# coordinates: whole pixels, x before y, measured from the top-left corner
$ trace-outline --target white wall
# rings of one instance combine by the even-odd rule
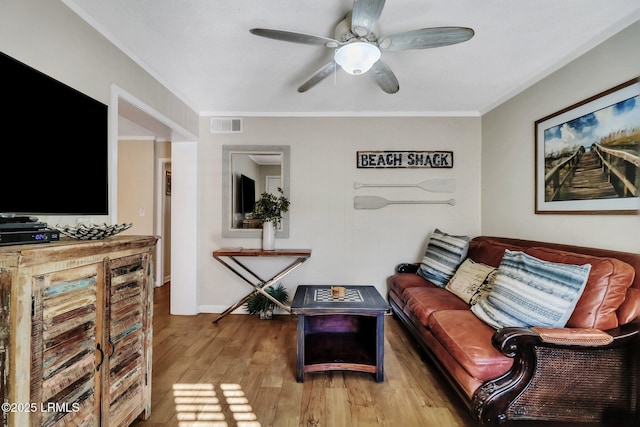
[[[640,252],[640,215],[534,215],[534,122],[542,118],[640,75],[640,21],[577,59],[524,92],[486,114],[482,118],[482,234],[496,235],[591,246],[634,252]]]
[[[266,118],[244,117],[242,134],[209,134],[209,118],[202,118],[198,151],[199,215],[198,233],[199,237],[198,263],[199,303],[201,311],[219,312],[250,291],[250,287],[212,258],[212,251],[220,247],[237,246],[259,248],[261,243],[259,238],[223,238],[221,234],[221,197],[222,144],[262,144],[291,145],[290,238],[276,240],[276,248],[309,248],[313,251],[310,259],[282,281],[292,293],[298,284],[374,284],[385,296],[387,279],[398,262],[420,260],[427,235],[437,226],[446,232],[475,235],[480,234],[480,118]],[[454,169],[356,169],[356,154],[357,150],[452,150],[454,154]],[[375,183],[417,183],[430,178],[454,178],[457,182],[456,194],[430,193],[417,188],[371,188],[354,190],[354,182]],[[423,200],[456,198],[457,205],[392,205],[379,210],[354,210],[353,202],[354,195],[379,195],[391,200]],[[248,264],[261,273],[274,274],[277,266],[285,266],[272,260],[248,260]]]
[[[198,202],[196,195],[198,191],[197,162],[198,151],[196,142],[174,142],[171,149],[172,157],[172,190],[171,201],[172,221],[171,225],[172,251],[170,271],[172,275],[171,314],[184,315],[198,314],[198,284],[206,281],[198,282],[198,273],[200,269],[198,263],[199,257],[197,243],[202,233],[199,231],[197,218]],[[175,245],[178,240],[180,245]]]

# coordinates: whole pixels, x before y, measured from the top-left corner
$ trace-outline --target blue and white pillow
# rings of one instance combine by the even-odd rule
[[[470,238],[467,236],[459,236],[449,235],[436,228],[430,237],[424,257],[418,270],[417,274],[428,280],[435,285],[444,288],[454,274],[456,270],[464,260],[467,254]]]
[[[571,315],[585,287],[591,268],[591,264],[577,265],[547,262],[521,252],[506,250],[497,272],[493,287],[489,294],[471,307],[472,312],[484,322],[497,329],[504,327],[527,327],[531,326],[548,327],[564,327]]]

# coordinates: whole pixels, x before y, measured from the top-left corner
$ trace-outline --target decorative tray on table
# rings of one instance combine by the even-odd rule
[[[80,223],[76,226],[62,225],[56,225],[55,227],[60,233],[69,237],[81,240],[98,240],[113,236],[129,228],[134,224],[130,223],[126,223],[113,225],[108,225],[105,223],[99,225],[95,224],[88,224]]]

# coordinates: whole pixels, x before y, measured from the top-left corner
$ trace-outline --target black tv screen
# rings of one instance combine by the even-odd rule
[[[240,199],[241,205],[240,210],[242,214],[246,214],[252,212],[253,210],[256,198],[255,197],[255,181],[252,179],[244,175],[241,175],[240,180],[240,191],[241,195]]]
[[[0,214],[61,215],[109,215],[108,164],[108,106],[2,53],[0,53],[0,69],[5,88],[2,95],[4,110],[0,117],[4,136],[0,150],[3,163],[0,169]]]

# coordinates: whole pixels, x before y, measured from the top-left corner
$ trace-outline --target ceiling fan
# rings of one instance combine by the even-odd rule
[[[386,0],[354,0],[353,8],[335,28],[334,38],[330,38],[302,33],[270,29],[256,28],[249,30],[252,34],[277,40],[312,45],[321,45],[335,50],[333,59],[314,73],[309,79],[298,88],[298,92],[306,92],[338,68],[342,69],[352,75],[367,75],[386,93],[396,93],[399,89],[399,83],[391,69],[380,59],[382,51],[393,51],[431,48],[452,45],[466,41],[473,37],[474,33],[473,29],[464,27],[443,27],[425,28],[389,35],[379,36],[378,31],[378,21]]]

